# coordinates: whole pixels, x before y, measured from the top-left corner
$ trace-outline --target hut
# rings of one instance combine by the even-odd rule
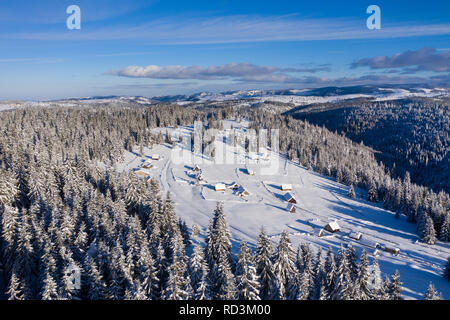
[[[325,235],[325,231],[322,227],[321,229],[316,229],[315,234],[319,237],[323,237]]]
[[[239,196],[243,197],[245,196],[249,196],[250,194],[251,193],[242,186],[241,186],[239,187],[237,192]]]
[[[390,247],[386,246],[384,247],[384,251],[385,251],[395,255],[398,255],[400,251],[400,249],[394,247]]]
[[[349,234],[349,237],[352,239],[356,240],[360,240],[362,236],[362,233],[360,232],[353,232]]]
[[[246,170],[248,175],[252,176],[255,175],[255,171],[247,168]]]
[[[199,174],[198,172],[195,176],[195,179],[199,181],[203,181],[204,179],[202,174],[201,173],[200,171]]]
[[[289,203],[286,209],[287,211],[291,213],[295,213],[296,211],[296,209],[294,205],[295,204]]]
[[[160,155],[158,154],[153,154],[152,156],[152,160],[160,160]]]
[[[281,190],[284,191],[292,191],[292,185],[290,184],[281,184]]]
[[[226,188],[225,184],[221,183],[217,183],[215,186],[215,191],[225,191],[226,189]]]
[[[201,169],[199,165],[195,165],[193,169],[194,172],[201,172]]]
[[[339,232],[340,230],[339,224],[335,221],[328,223],[325,227],[326,230],[332,233]]]
[[[234,182],[229,185],[228,186],[229,189],[235,190],[239,190],[240,186],[238,183]]]
[[[149,176],[149,172],[148,172],[145,170],[140,169],[136,171],[135,170],[135,174],[139,177],[147,177]]]
[[[141,166],[141,168],[147,169],[151,169],[153,166],[151,162],[149,161],[145,161]]]
[[[297,201],[294,196],[290,193],[289,192],[285,194],[284,197],[285,200],[290,203],[295,204],[297,203]]]

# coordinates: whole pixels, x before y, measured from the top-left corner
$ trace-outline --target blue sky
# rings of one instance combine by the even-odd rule
[[[421,82],[438,85],[448,85],[450,76],[450,1],[444,1],[248,1],[220,0],[214,1],[66,0],[0,0],[0,99],[26,99],[39,100],[99,95],[135,95],[152,96],[210,91],[270,88],[299,88],[338,85]],[[381,8],[381,30],[369,30],[366,26],[366,8],[374,3]],[[68,30],[66,26],[66,7],[75,4],[81,8],[81,30]]]

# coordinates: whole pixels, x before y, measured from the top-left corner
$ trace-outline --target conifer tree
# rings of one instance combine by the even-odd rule
[[[450,255],[447,260],[443,275],[444,279],[446,279],[446,280],[450,281]]]
[[[191,286],[193,290],[194,294],[194,298],[197,300],[207,300],[211,299],[210,285],[208,277],[209,272],[207,263],[204,258],[203,249],[199,246],[195,246],[192,254],[190,259],[189,268],[189,273],[191,282]]]
[[[333,252],[332,253],[331,247],[329,247],[325,263],[325,283],[326,295],[329,299],[331,296],[332,292],[334,292],[337,272],[337,268]]]
[[[283,231],[281,235],[280,241],[275,254],[274,259],[274,273],[276,277],[277,291],[276,299],[284,300],[291,296],[290,292],[288,290],[288,286],[292,278],[296,276],[297,272],[295,264],[295,254],[292,248],[290,239],[287,232]]]
[[[392,278],[389,290],[389,294],[392,300],[402,300],[401,293],[403,289],[402,287],[402,283],[400,280],[400,275],[398,270],[397,269],[392,277]]]
[[[350,198],[356,198],[356,196],[353,185],[352,183],[349,188],[349,190],[347,194]]]
[[[260,291],[260,296],[261,300],[269,300],[273,298],[275,293],[276,283],[275,276],[273,270],[273,264],[271,259],[273,252],[273,248],[272,244],[265,234],[264,228],[261,228],[260,234],[258,237],[255,255],[256,270],[260,281],[261,286]]]
[[[370,284],[370,276],[371,276],[369,268],[368,261],[367,253],[364,249],[360,258],[360,263],[359,265],[357,278],[355,280],[354,291],[353,295],[355,299],[360,300],[367,300],[371,299],[372,295]]]
[[[352,293],[353,289],[352,287],[351,272],[347,255],[342,246],[339,251],[337,266],[338,264],[335,281],[333,293],[332,291],[331,295],[331,299],[336,300],[348,300],[352,299]]]
[[[247,246],[246,242],[242,241],[240,248],[240,252],[238,256],[238,259],[235,276],[236,276],[236,300],[260,300],[259,293],[260,284],[259,283],[255,268],[253,265],[253,258],[250,250]]]
[[[439,295],[434,286],[431,282],[430,282],[424,295],[424,299],[427,300],[440,300],[440,299]]]

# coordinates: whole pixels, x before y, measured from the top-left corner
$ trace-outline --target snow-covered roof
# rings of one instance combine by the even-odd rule
[[[215,190],[218,191],[222,191],[223,189],[223,192],[226,188],[225,184],[221,183],[217,183],[215,186]]]
[[[289,203],[286,209],[287,211],[292,212],[290,211],[295,211],[295,207],[294,204],[290,203]]]
[[[290,184],[281,184],[281,189],[284,190],[292,190],[292,185]]]
[[[340,228],[339,224],[335,221],[331,221],[333,222],[330,222],[326,225],[332,230],[339,230]]]
[[[149,174],[149,172],[145,170],[141,169],[140,169],[136,171],[135,170],[135,174],[139,175],[140,176],[148,176]]]
[[[287,201],[294,200],[296,201],[295,197],[290,193],[289,192],[284,195],[284,199]]]
[[[160,155],[158,154],[153,154],[152,157],[153,160],[159,160],[160,159]]]
[[[362,233],[360,232],[353,232],[349,234],[349,237],[356,240],[360,240],[361,236],[362,238]]]

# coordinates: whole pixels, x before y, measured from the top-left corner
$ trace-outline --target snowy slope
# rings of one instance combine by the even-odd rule
[[[393,274],[395,269],[399,269],[405,289],[403,293],[406,298],[419,300],[431,280],[439,292],[443,293],[444,298],[450,298],[450,284],[441,277],[445,262],[450,253],[450,245],[439,242],[433,247],[418,242],[414,224],[407,223],[404,219],[396,220],[393,213],[362,199],[364,192],[357,189],[358,199],[351,199],[346,196],[347,188],[331,179],[307,170],[277,154],[267,151],[267,155],[251,161],[241,150],[227,150],[227,155],[235,156],[239,161],[234,164],[216,164],[199,156],[195,156],[192,162],[180,163],[175,156],[180,149],[164,145],[157,145],[151,150],[145,149],[145,157],[138,157],[136,153],[127,153],[125,162],[119,166],[119,170],[137,169],[141,162],[155,154],[161,155],[161,160],[153,161],[154,167],[149,174],[160,181],[163,193],[170,191],[175,202],[176,212],[190,225],[197,224],[201,231],[198,241],[202,242],[217,201],[223,201],[232,237],[233,249],[237,251],[240,240],[246,240],[253,248],[261,226],[264,226],[274,244],[278,243],[281,232],[287,230],[295,247],[303,242],[311,242],[315,248],[321,247],[326,250],[330,245],[336,252],[341,244],[347,245],[351,240],[348,236],[350,232],[358,231],[363,234],[361,241],[352,240],[359,254],[362,249],[366,249],[372,258],[375,253],[375,243],[400,249],[400,254],[396,256],[382,250],[377,250],[382,272]],[[297,200],[296,213],[289,213],[285,210],[287,203],[283,198],[284,193],[280,188],[281,183],[292,183],[292,193]],[[229,184],[235,182],[246,188],[251,194],[242,198],[229,189],[224,192],[214,192],[214,185],[219,182]],[[263,174],[260,169],[265,166],[264,159],[270,157],[279,160],[279,167],[275,174]],[[318,237],[317,233],[330,221],[337,221],[341,228],[341,232]],[[195,185],[193,176],[190,172],[194,164],[200,164],[205,182],[200,185]],[[172,136],[189,136],[193,127],[181,127],[177,129],[168,128]],[[246,167],[255,170],[255,175],[251,176],[247,174]],[[218,148],[224,141],[217,141]],[[226,122],[224,127],[229,127],[230,122]],[[240,126],[245,130],[245,123]]]

